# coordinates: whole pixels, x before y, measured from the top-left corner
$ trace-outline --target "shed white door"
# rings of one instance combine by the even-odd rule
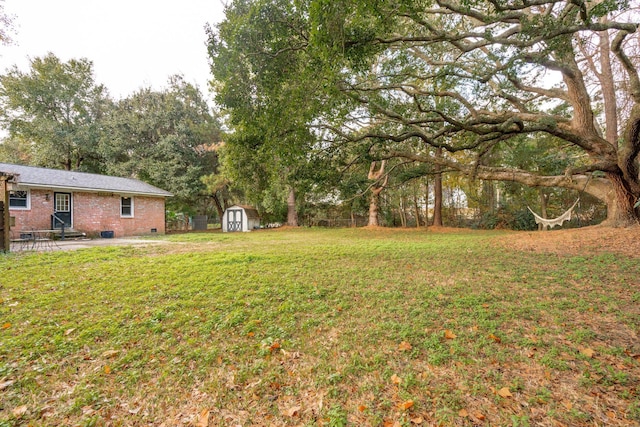
[[[239,231],[243,231],[243,211],[240,209],[228,209],[227,212],[227,232]]]

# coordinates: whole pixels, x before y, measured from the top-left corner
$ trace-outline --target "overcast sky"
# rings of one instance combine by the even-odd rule
[[[221,0],[30,0],[4,0],[5,13],[14,16],[14,43],[10,46],[0,46],[0,72],[4,73],[9,67],[16,65],[25,72],[29,67],[28,58],[42,57],[50,51],[64,61],[74,58],[87,58],[93,62],[96,82],[104,84],[115,99],[125,97],[140,88],[150,86],[155,89],[165,88],[169,75],[182,74],[187,81],[198,85],[203,93],[208,94],[208,81],[210,77],[206,47],[205,23],[215,24],[223,19],[223,4]]]

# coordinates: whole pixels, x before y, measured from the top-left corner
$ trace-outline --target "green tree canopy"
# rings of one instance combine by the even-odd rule
[[[264,1],[237,0],[226,6],[226,19],[210,32],[209,47],[217,102],[227,113],[232,132],[225,140],[225,172],[233,185],[242,189],[249,202],[261,206],[263,212],[277,215],[287,205],[288,224],[297,225],[296,207],[310,186],[309,176],[322,167],[311,161],[311,153],[315,149],[318,138],[311,125],[323,107],[315,101],[323,96],[322,87],[326,82],[323,77],[322,63],[315,61],[307,52],[308,39],[306,17],[308,13],[305,2],[291,2],[286,0]],[[318,181],[323,173],[313,174]]]
[[[101,136],[101,121],[110,104],[106,89],[101,85],[95,84],[92,63],[88,59],[72,60],[65,63],[51,53],[44,57],[31,59],[29,72],[24,72],[13,66],[6,75],[0,76],[0,111],[3,125],[9,132],[10,138],[20,142],[22,148],[29,151],[25,154],[31,163],[36,165],[74,170],[97,171],[99,167],[98,142]]]
[[[217,165],[217,155],[214,145],[219,142],[220,126],[199,89],[178,76],[169,78],[169,87],[160,91],[154,91],[148,88],[140,90],[117,103],[105,121],[105,133],[100,145],[100,152],[105,161],[105,172],[116,175],[136,177],[173,193],[175,197],[169,202],[185,209],[192,209],[198,196],[206,189],[201,177],[213,173]]]

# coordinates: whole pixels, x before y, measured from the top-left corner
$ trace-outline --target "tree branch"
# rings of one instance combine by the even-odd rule
[[[516,182],[533,187],[556,187],[584,191],[604,201],[611,196],[610,192],[611,188],[610,183],[606,178],[597,178],[589,175],[581,174],[571,176],[563,175],[548,176],[535,174],[524,170],[480,165],[464,164],[449,158],[398,151],[390,151],[384,158],[403,158],[423,163],[438,164],[455,170],[469,176],[474,174],[474,166],[476,169],[474,177],[485,180],[494,180]]]
[[[626,36],[636,31],[637,27],[632,31],[621,31],[617,34],[612,43],[611,49],[619,59],[628,75],[629,76],[631,89],[630,92],[635,102],[640,104],[640,78],[637,69],[621,47],[622,43]]]

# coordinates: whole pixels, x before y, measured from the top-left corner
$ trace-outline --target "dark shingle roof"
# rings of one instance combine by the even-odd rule
[[[256,208],[251,206],[245,205],[234,205],[228,208],[230,209],[235,207],[239,207],[244,210],[246,214],[248,219],[260,219],[259,213],[258,212]]]
[[[0,171],[18,175],[16,180],[18,184],[27,187],[40,187],[81,191],[104,191],[120,193],[168,197],[173,195],[166,191],[136,179],[79,172],[75,172],[37,167],[0,163]]]

